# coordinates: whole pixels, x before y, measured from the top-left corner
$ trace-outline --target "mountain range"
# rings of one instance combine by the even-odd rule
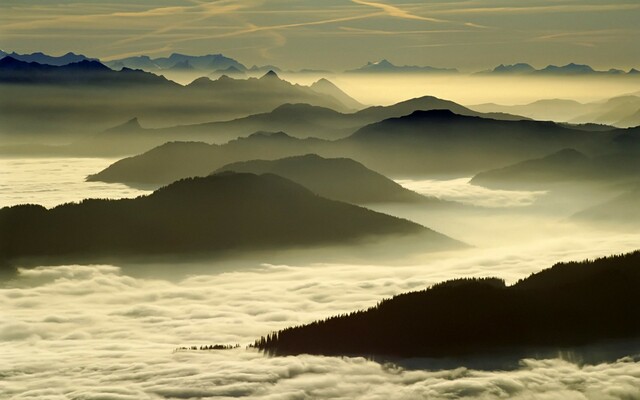
[[[555,76],[565,76],[578,75],[582,76],[595,75],[634,75],[638,72],[633,68],[626,72],[622,70],[613,68],[605,71],[596,70],[589,65],[570,63],[562,66],[550,65],[540,69],[535,68],[529,64],[525,63],[518,63],[509,65],[500,64],[492,70],[479,72],[480,75],[522,75]]]
[[[453,68],[440,68],[428,66],[411,66],[407,65],[401,66],[394,65],[389,61],[385,59],[375,62],[369,62],[365,65],[356,69],[345,71],[348,73],[373,73],[377,74],[410,73],[446,73],[450,74],[454,73],[458,73],[458,70]]]
[[[121,155],[124,148],[127,152],[145,150],[172,140],[190,140],[222,143],[259,131],[283,131],[292,136],[303,138],[310,137],[332,140],[344,138],[363,126],[392,117],[400,117],[418,110],[449,109],[461,115],[480,116],[504,120],[520,120],[526,118],[502,113],[478,113],[456,103],[430,96],[424,96],[388,106],[373,106],[351,113],[342,113],[329,108],[300,103],[296,104],[284,104],[267,113],[260,113],[232,120],[152,129],[142,127],[137,118],[98,134],[81,139],[65,150],[83,154],[92,153],[99,149],[104,154]],[[340,100],[345,104],[360,105],[356,101],[349,102],[349,97],[329,81],[322,79],[309,87],[316,92],[322,86],[322,93]]]
[[[146,55],[142,55],[110,60],[103,63],[111,68],[118,70],[123,68],[140,69],[149,72],[155,72],[183,70],[203,71],[216,79],[227,71],[226,75],[242,76],[246,74],[263,74],[271,70],[278,72],[324,74],[332,72],[324,70],[303,69],[296,71],[286,71],[274,65],[253,66],[249,67],[234,59],[221,54],[209,54],[196,56],[178,53],[173,53],[166,57],[152,58]],[[590,66],[583,64],[571,63],[561,66],[551,65],[538,69],[526,63],[517,63],[513,64],[501,64],[490,70],[475,73],[481,75],[529,75],[568,76],[572,75],[585,76],[595,75],[616,76],[640,76],[640,71],[634,68],[624,71],[620,69],[613,68],[603,71],[597,70]],[[374,62],[369,62],[360,67],[345,71],[347,73],[410,73],[458,73],[458,69],[427,66],[407,65],[396,65],[385,59]],[[59,66],[85,60],[100,61],[96,58],[90,58],[83,55],[70,52],[62,56],[52,56],[39,52],[29,54],[7,53],[0,50],[0,57],[9,56],[19,60]]]
[[[295,138],[283,132],[273,133],[258,133],[223,144],[189,143],[177,142],[164,144],[142,154],[121,160],[89,178],[94,180],[143,184],[159,184],[190,176],[204,175],[228,163],[258,159],[274,159],[312,153],[325,157],[344,157],[351,158],[387,176],[421,176],[443,174],[475,174],[482,171],[502,167],[525,160],[544,156],[566,148],[573,148],[586,153],[617,149],[619,140],[631,141],[637,136],[623,130],[611,132],[587,131],[564,127],[551,122],[527,121],[506,121],[456,114],[448,110],[415,111],[408,115],[386,119],[365,126],[346,138],[330,141],[313,138]]]
[[[9,56],[0,60],[0,83],[4,95],[0,100],[0,119],[7,135],[30,135],[55,139],[54,134],[70,137],[84,137],[89,133],[101,131],[134,117],[142,118],[148,124],[155,126],[198,123],[243,117],[252,114],[270,111],[284,103],[306,103],[345,112],[352,111],[351,107],[359,103],[328,83],[316,85],[316,89],[290,83],[279,78],[275,72],[270,71],[262,77],[237,80],[227,77],[223,77],[214,81],[207,78],[200,78],[185,87],[163,77],[147,72],[125,68],[115,71],[96,61],[83,61],[62,66],[53,66],[19,61]],[[33,110],[38,110],[39,119],[33,118]],[[334,93],[337,98],[327,93]]]

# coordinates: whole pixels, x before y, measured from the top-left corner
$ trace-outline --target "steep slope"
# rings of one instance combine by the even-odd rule
[[[601,340],[640,337],[640,319],[636,318],[640,300],[636,293],[640,288],[640,251],[625,255],[575,263],[557,264],[551,268],[535,274],[511,286],[496,278],[454,280],[435,285],[423,291],[402,294],[380,302],[375,307],[280,331],[256,341],[256,347],[277,355],[296,354],[351,355],[386,355],[406,357],[425,357],[454,356],[473,353],[492,353],[505,350],[522,350],[530,346],[547,346],[552,347],[581,345]]]
[[[311,84],[310,88],[315,91],[322,94],[328,95],[336,99],[342,103],[346,107],[353,110],[359,110],[365,107],[363,105],[351,97],[334,84],[328,80],[323,78]]]
[[[185,179],[160,189],[148,196],[118,200],[90,200],[62,205],[49,210],[35,204],[0,209],[0,260],[5,261],[36,257],[46,262],[95,260],[104,257],[120,257],[179,254],[194,255],[245,249],[278,249],[297,246],[314,246],[328,244],[348,243],[372,236],[420,234],[427,244],[437,247],[455,246],[457,242],[414,223],[348,204],[319,197],[301,186],[271,173],[262,175],[225,173],[202,178]]]

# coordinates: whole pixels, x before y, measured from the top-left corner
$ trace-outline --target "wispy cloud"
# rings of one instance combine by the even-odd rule
[[[392,5],[362,0],[352,0],[354,3],[371,7],[377,8],[383,10],[387,15],[398,18],[417,20],[433,22],[442,23],[450,22],[444,20],[416,15]]]
[[[512,7],[491,7],[453,8],[431,11],[432,14],[441,15],[472,14],[524,14],[547,13],[555,13],[559,12],[566,13],[598,12],[609,11],[616,11],[635,10],[640,9],[640,4],[625,4],[567,4],[559,5],[529,6],[525,5]]]

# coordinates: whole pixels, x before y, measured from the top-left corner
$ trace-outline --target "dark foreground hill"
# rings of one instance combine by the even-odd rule
[[[390,179],[378,173],[351,159],[345,158],[324,158],[314,154],[290,157],[276,160],[256,160],[233,163],[220,168],[217,172],[230,171],[260,174],[267,173],[272,173],[291,180],[309,189],[313,192],[321,196],[336,200],[357,204],[392,202],[430,202],[434,204],[446,203],[434,198],[429,199],[419,194],[404,188]]]
[[[329,355],[382,355],[408,357],[436,357],[519,349],[530,346],[564,346],[581,345],[600,340],[636,337],[640,336],[640,320],[638,316],[640,280],[640,251],[629,254],[581,262],[561,263],[509,286],[499,279],[462,279],[445,282],[422,291],[402,294],[383,301],[370,309],[333,317],[306,325],[283,330],[256,341],[257,348],[279,355],[307,353]]]
[[[421,234],[427,245],[439,246],[456,245],[455,241],[412,222],[372,211],[356,206],[319,197],[301,186],[278,176],[269,174],[264,175],[225,173],[202,178],[185,179],[162,188],[149,195],[133,199],[107,200],[91,199],[59,206],[49,210],[37,205],[24,205],[0,209],[0,260],[6,262],[18,259],[33,258],[44,262],[101,260],[107,257],[118,257],[181,254],[191,256],[204,255],[236,250],[256,250],[349,243],[372,236]]]

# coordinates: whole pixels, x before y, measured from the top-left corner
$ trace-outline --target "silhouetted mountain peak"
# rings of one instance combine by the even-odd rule
[[[493,69],[493,72],[498,73],[527,73],[535,71],[535,68],[530,65],[526,63],[517,63],[512,65],[507,65],[501,64]]]
[[[538,72],[560,73],[575,74],[591,73],[596,72],[590,66],[586,65],[578,64],[574,63],[570,63],[563,66],[549,65],[543,69]]]
[[[134,128],[141,128],[138,117],[134,117],[122,125],[121,126],[121,127]]]
[[[386,59],[383,59],[377,62],[369,63],[367,64],[371,65],[376,65],[382,67],[392,67],[396,66]]]
[[[247,139],[260,139],[264,138],[279,139],[293,139],[293,137],[281,131],[274,132],[262,131],[257,131],[248,136]]]
[[[107,71],[112,69],[103,64],[98,61],[90,60],[82,60],[82,61],[71,63],[65,66],[68,68],[73,68],[85,70],[90,71],[88,70],[97,71]]]
[[[406,117],[403,118],[412,119],[432,119],[436,120],[439,119],[448,120],[456,118],[464,118],[448,109],[435,109],[433,110],[416,110]]]
[[[25,62],[24,62],[12,57],[11,55],[8,55],[1,59],[0,60],[0,67],[13,67],[25,65],[30,64]]]
[[[211,83],[212,81],[210,78],[206,77],[199,77],[191,82],[188,86],[194,86],[207,85]],[[217,79],[221,79],[223,77],[221,77]]]
[[[280,80],[279,76],[278,75],[275,71],[271,70],[270,70],[259,79],[264,80]]]

